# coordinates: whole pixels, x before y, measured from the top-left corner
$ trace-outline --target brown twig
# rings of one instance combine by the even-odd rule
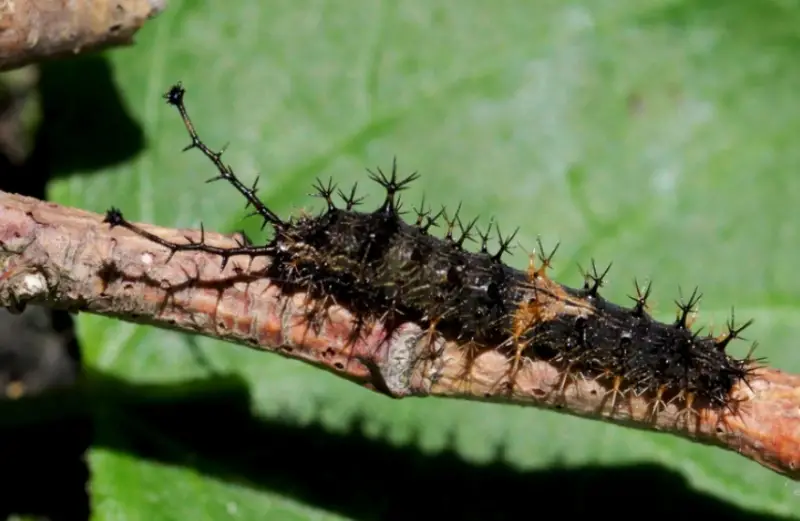
[[[389,332],[378,322],[353,341],[354,316],[336,304],[326,308],[327,318],[318,331],[309,326],[306,313],[313,304],[302,295],[285,295],[274,282],[255,275],[270,259],[233,258],[223,270],[219,257],[200,252],[178,252],[171,258],[168,250],[124,229],[110,229],[98,214],[0,192],[0,304],[13,309],[28,303],[97,314],[217,338],[308,362],[391,397],[436,396],[508,403],[561,410],[566,413],[643,429],[663,431],[737,452],[793,479],[800,479],[800,377],[766,367],[758,369],[749,385],[741,384],[733,391],[742,402],[737,412],[700,409],[695,416],[676,404],[668,404],[653,416],[651,399],[627,394],[623,399],[609,400],[612,385],[602,379],[564,381],[562,370],[544,361],[530,361],[517,373],[511,393],[504,384],[511,362],[497,351],[486,351],[469,364],[465,346],[437,337],[432,352],[424,333],[415,323],[405,323]],[[200,239],[200,233],[142,225],[145,229],[171,240]],[[236,238],[206,232],[205,240],[212,245],[233,246]]]
[[[166,0],[0,0],[0,71],[16,68],[45,59],[98,50],[112,46],[131,44],[134,35],[146,21],[163,10]]]

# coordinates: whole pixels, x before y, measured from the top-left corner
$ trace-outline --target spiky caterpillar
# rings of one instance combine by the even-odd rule
[[[480,251],[472,252],[464,248],[476,221],[463,227],[457,213],[449,220],[443,211],[434,216],[420,208],[415,224],[406,223],[401,217],[397,195],[419,176],[415,173],[400,181],[397,176],[396,161],[389,176],[379,169],[369,176],[386,190],[386,200],[372,212],[357,211],[360,200],[355,197],[355,186],[349,195],[338,192],[345,205],[337,207],[333,199],[335,187],[319,183],[315,188],[328,205],[321,215],[283,219],[267,208],[255,195],[255,187],[245,187],[226,164],[200,140],[184,107],[184,88],[178,83],[164,97],[178,109],[193,142],[185,149],[198,148],[216,165],[220,178],[230,182],[274,231],[273,239],[261,246],[242,243],[237,248],[221,248],[199,243],[180,244],[169,242],[130,224],[115,207],[108,211],[105,222],[130,229],[173,251],[201,250],[223,256],[223,266],[232,255],[267,256],[273,258],[265,275],[283,286],[284,292],[303,291],[323,301],[332,300],[349,308],[364,322],[379,319],[390,325],[400,320],[415,322],[430,330],[460,341],[474,350],[500,349],[513,359],[512,374],[527,359],[543,359],[562,366],[566,376],[578,375],[609,378],[615,396],[627,390],[654,396],[654,413],[669,400],[682,399],[687,409],[695,407],[732,408],[731,388],[750,375],[750,356],[742,361],[727,354],[725,349],[751,322],[738,327],[729,321],[727,332],[717,337],[692,332],[688,317],[699,299],[696,293],[683,305],[676,323],[661,323],[646,313],[649,290],[639,290],[632,309],[615,305],[598,294],[605,273],[587,275],[584,288],[573,289],[547,278],[546,271],[551,257],[540,256],[538,269],[532,256],[528,271],[514,269],[501,261],[514,236],[503,238],[496,226],[501,248],[493,254],[488,251],[489,232],[480,233]],[[443,239],[428,232],[441,218],[448,228]],[[458,239],[453,234],[457,224],[460,230]]]

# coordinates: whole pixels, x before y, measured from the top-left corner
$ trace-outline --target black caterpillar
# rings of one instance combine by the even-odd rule
[[[402,220],[398,194],[419,177],[417,173],[398,180],[396,159],[389,176],[379,169],[369,176],[386,190],[386,199],[371,213],[354,209],[362,203],[353,190],[348,194],[320,182],[314,187],[327,206],[321,215],[281,219],[256,197],[256,185],[247,188],[221,160],[221,152],[213,152],[198,137],[183,102],[185,91],[179,82],[163,96],[180,114],[193,142],[183,150],[198,148],[216,165],[220,175],[209,181],[225,179],[245,197],[248,205],[274,230],[274,237],[262,246],[243,242],[236,248],[218,248],[199,242],[179,244],[166,241],[127,222],[117,208],[110,208],[104,222],[132,230],[173,251],[200,250],[222,256],[225,264],[232,255],[268,256],[273,259],[265,275],[278,282],[286,292],[300,291],[347,306],[361,321],[412,321],[478,350],[498,349],[513,357],[515,371],[525,359],[544,359],[564,367],[564,374],[609,378],[615,394],[629,389],[638,395],[648,393],[655,398],[655,410],[671,399],[682,399],[687,409],[697,406],[731,409],[733,385],[746,380],[753,370],[751,356],[741,361],[726,354],[726,346],[753,322],[737,327],[732,318],[721,336],[703,335],[690,329],[689,317],[700,298],[696,290],[686,303],[678,302],[679,316],[673,324],[655,321],[647,312],[648,287],[643,291],[638,286],[632,309],[610,303],[598,294],[605,274],[593,269],[581,289],[570,288],[550,280],[545,273],[553,256],[538,255],[539,266],[523,271],[508,266],[501,261],[516,234],[504,238],[496,225],[500,246],[496,252],[488,251],[489,231],[478,232],[475,219],[464,226],[457,213],[449,218],[444,209],[435,215],[421,207],[413,225]],[[435,237],[428,232],[441,221],[447,226],[444,238]],[[477,252],[466,251],[464,243],[478,238],[480,246]],[[344,201],[338,208],[333,200],[334,192]]]

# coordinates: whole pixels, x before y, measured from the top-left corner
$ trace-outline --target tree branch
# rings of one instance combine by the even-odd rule
[[[741,383],[733,392],[742,401],[737,412],[700,409],[695,413],[670,403],[653,417],[650,399],[630,394],[613,401],[612,384],[602,379],[588,380],[576,378],[564,386],[563,370],[543,361],[529,361],[518,374],[510,393],[505,385],[511,361],[497,351],[486,351],[469,364],[464,345],[436,336],[432,357],[427,334],[419,325],[407,322],[389,331],[378,322],[353,341],[356,320],[348,310],[334,304],[325,308],[326,319],[317,331],[308,324],[307,313],[316,304],[302,295],[285,295],[274,282],[256,275],[271,260],[234,257],[222,270],[220,257],[200,252],[177,252],[171,259],[168,250],[122,228],[110,229],[97,214],[0,191],[0,304],[14,310],[31,303],[78,312],[86,312],[216,338],[307,362],[391,397],[436,396],[533,406],[641,429],[662,431],[737,452],[796,481],[800,473],[800,377],[765,367],[758,369],[749,386]],[[141,225],[145,229],[172,240],[199,239],[201,233]],[[207,232],[204,240],[218,246],[235,246],[236,238]]]
[[[74,0],[68,2],[64,0],[0,0],[0,71],[8,70],[45,59],[98,50],[112,46],[130,44],[134,35],[147,20],[163,10],[166,0]]]

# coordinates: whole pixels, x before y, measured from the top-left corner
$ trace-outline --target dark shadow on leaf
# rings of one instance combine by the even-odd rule
[[[36,139],[33,157],[37,170],[49,172],[52,177],[66,176],[75,173],[102,169],[131,159],[145,147],[144,134],[139,124],[131,118],[116,87],[111,66],[103,54],[94,54],[61,61],[54,61],[42,65],[39,87],[42,109],[42,120]]]
[[[782,519],[748,512],[709,495],[694,490],[681,475],[653,464],[612,467],[594,466],[521,471],[500,462],[480,466],[466,462],[453,449],[427,455],[411,444],[401,447],[364,435],[364,418],[354,419],[347,433],[334,433],[317,424],[304,426],[253,417],[246,383],[229,380],[200,382],[189,388],[133,386],[104,377],[93,395],[108,397],[102,409],[145,428],[117,428],[104,434],[99,432],[94,444],[172,465],[183,465],[217,478],[265,489],[356,520],[458,519],[497,520],[555,514],[562,516],[596,515],[607,510],[615,520],[639,520],[653,512],[666,518],[759,520]]]

